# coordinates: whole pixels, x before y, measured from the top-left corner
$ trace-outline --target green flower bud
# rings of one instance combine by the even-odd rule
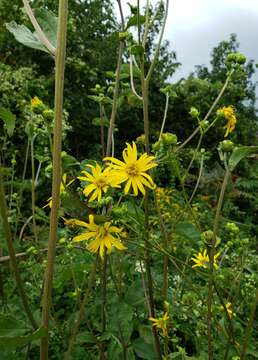
[[[202,130],[206,130],[209,126],[209,122],[207,120],[204,120],[200,121],[200,126]]]
[[[226,62],[233,63],[237,62],[236,61],[236,53],[232,53],[228,54],[228,55],[226,59]]]
[[[137,137],[136,142],[136,144],[143,145],[144,147],[145,143],[145,136],[143,133],[141,136]]]
[[[234,143],[232,141],[228,140],[224,140],[222,141],[221,141],[219,145],[219,149],[224,152],[230,152],[232,151],[234,147]]]
[[[43,118],[47,121],[52,121],[54,118],[54,111],[50,109],[47,109],[43,111],[42,114]]]
[[[236,56],[236,62],[241,65],[244,64],[245,64],[246,60],[246,59],[245,55],[241,54],[242,53],[237,53]]]
[[[65,238],[62,238],[59,240],[59,244],[62,245],[66,243],[66,242]]]
[[[229,222],[226,224],[227,231],[228,230],[233,233],[239,233],[239,228],[235,223]]]
[[[203,241],[204,242],[209,244],[212,243],[214,236],[214,234],[212,230],[208,230],[203,232],[202,231],[201,238]]]
[[[155,142],[152,146],[152,150],[155,152],[159,151],[159,150],[161,146],[161,141],[159,141]]]
[[[194,107],[191,107],[189,113],[192,118],[198,118],[200,114],[198,110]]]
[[[169,133],[163,133],[161,137],[162,141],[164,144],[165,145],[176,145],[177,143],[177,136],[175,134]]]

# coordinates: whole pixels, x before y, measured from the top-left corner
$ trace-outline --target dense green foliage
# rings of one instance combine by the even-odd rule
[[[155,316],[163,325],[155,329],[164,359],[184,359],[203,360],[210,359],[209,349],[211,340],[215,360],[250,360],[258,358],[258,327],[254,320],[257,301],[258,170],[257,157],[258,118],[256,108],[253,61],[231,61],[232,53],[236,58],[239,45],[235,35],[217,45],[212,52],[211,67],[199,66],[186,78],[171,84],[171,77],[179,65],[168,42],[163,42],[149,84],[149,112],[151,152],[158,164],[139,186],[139,193],[150,175],[156,184],[144,198],[132,187],[128,194],[119,181],[120,187],[101,188],[101,199],[90,200],[86,189],[90,182],[79,178],[83,171],[91,172],[105,153],[109,126],[114,99],[118,50],[122,42],[124,48],[120,78],[114,136],[115,156],[126,163],[127,153],[120,155],[126,144],[136,141],[138,156],[146,156],[142,101],[135,93],[144,96],[142,71],[147,72],[152,63],[164,14],[164,2],[149,10],[150,28],[144,49],[134,38],[130,30],[144,29],[144,18],[131,5],[131,17],[125,20],[126,28],[120,25],[113,12],[113,3],[109,0],[83,1],[69,0],[68,34],[63,117],[63,136],[61,197],[51,310],[49,340],[49,360],[64,359],[66,350],[71,349],[71,359],[106,359],[111,360],[158,359],[153,322],[149,318],[155,307]],[[23,46],[7,30],[5,24],[14,21],[34,30],[18,1],[0,0],[0,183],[4,184],[8,220],[17,256],[19,269],[34,317],[41,324],[41,303],[50,223],[54,104],[54,59],[47,53]],[[47,330],[42,327],[33,330],[23,311],[10,266],[3,212],[1,206],[0,239],[0,360],[39,359],[39,339],[45,336]],[[123,230],[121,240],[127,249],[119,252],[114,245],[110,253],[98,256],[82,242],[72,242],[73,238],[81,233],[81,229],[74,227],[75,219],[88,223],[92,214],[98,227],[110,222]],[[218,108],[233,110],[236,125],[225,141],[226,116],[218,116]],[[57,2],[34,0],[31,5],[57,14]],[[133,66],[134,92],[130,82],[130,58],[132,54],[143,69]],[[226,81],[228,85],[205,124],[206,116]],[[209,299],[211,303],[212,335],[207,329]],[[163,136],[159,135],[167,98],[167,114]],[[199,125],[199,130],[187,145],[182,144]],[[195,268],[196,260],[200,254],[205,259]],[[150,294],[153,290],[153,305]]]

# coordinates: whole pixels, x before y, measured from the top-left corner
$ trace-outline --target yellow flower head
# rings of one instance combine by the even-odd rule
[[[228,314],[229,317],[231,318],[235,316],[236,315],[233,311],[232,307],[232,303],[230,302],[228,302],[224,305],[226,306],[226,310]],[[223,306],[221,304],[220,309],[221,310],[223,310],[221,311],[225,310]]]
[[[111,166],[114,170],[114,173],[120,183],[126,182],[124,190],[125,194],[127,194],[132,186],[134,195],[137,196],[138,194],[138,189],[145,196],[145,190],[144,185],[151,189],[154,189],[154,183],[150,175],[146,171],[157,166],[157,164],[153,160],[156,158],[153,156],[149,156],[146,152],[137,159],[138,156],[136,144],[133,142],[132,147],[129,143],[123,152],[123,156],[124,162],[121,161],[113,157],[108,157],[104,159],[111,162]]]
[[[235,127],[237,120],[235,114],[235,110],[233,106],[227,106],[229,107],[224,107],[217,110],[217,115],[224,117],[227,121],[227,123],[224,127],[226,130],[224,137],[227,137],[235,128]]]
[[[66,182],[67,178],[67,174],[63,174],[62,179],[60,185],[60,196],[61,196],[66,193],[66,189],[73,181],[74,183],[74,179],[72,180],[67,184]],[[52,206],[52,197],[50,197],[47,201],[49,202],[42,208],[49,207],[51,210]]]
[[[152,322],[152,326],[155,327],[156,327],[156,329],[162,332],[163,336],[167,337],[168,335],[167,326],[167,322],[169,319],[169,317],[167,312],[165,312],[163,316],[159,318],[148,317],[150,318],[148,319]]]
[[[207,253],[207,252],[206,248],[203,252],[200,251],[199,253],[194,255],[195,256],[191,258],[191,260],[196,263],[191,267],[193,268],[198,267],[202,267],[206,269],[208,268],[209,264],[209,257]],[[218,267],[217,259],[220,255],[219,251],[218,253],[214,255],[214,268],[217,270],[219,266]]]
[[[31,104],[32,108],[35,108],[40,106],[44,104],[43,103],[36,95],[35,97],[31,99]]]
[[[91,168],[92,173],[90,173],[86,171],[81,172],[85,175],[77,178],[81,180],[90,183],[90,184],[85,187],[83,191],[84,195],[87,196],[91,195],[89,202],[93,201],[97,198],[99,202],[100,201],[103,194],[107,192],[109,186],[114,187],[119,187],[118,184],[119,182],[117,178],[113,176],[113,171],[108,168],[102,171],[101,167],[97,164],[95,165],[97,166],[87,165],[87,166]]]
[[[95,224],[93,215],[89,215],[89,223],[79,220],[73,219],[66,221],[66,225],[77,225],[88,229],[80,235],[74,237],[72,242],[77,242],[91,240],[87,247],[90,252],[94,253],[98,253],[103,259],[105,248],[109,252],[111,251],[113,246],[119,250],[125,250],[126,248],[121,242],[119,238],[121,236],[125,236],[123,230],[115,226],[113,226],[111,222],[105,222],[102,224]]]

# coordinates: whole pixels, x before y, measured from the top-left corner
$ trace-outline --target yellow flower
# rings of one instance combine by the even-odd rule
[[[228,302],[225,304],[228,315],[231,319],[233,317],[236,315],[233,311],[232,307],[232,303],[230,302]],[[220,309],[221,310],[225,310],[223,306],[221,304]]]
[[[227,124],[224,127],[226,130],[224,137],[227,137],[235,128],[235,127],[237,120],[235,114],[235,110],[233,106],[227,106],[229,107],[224,107],[217,110],[217,115],[222,116],[227,120]]]
[[[97,166],[87,165],[87,166],[91,168],[92,172],[91,175],[88,171],[83,171],[81,172],[85,175],[77,178],[83,181],[89,182],[90,184],[85,187],[83,191],[84,195],[88,196],[92,193],[91,198],[90,196],[89,202],[93,201],[96,199],[101,200],[102,194],[107,192],[109,186],[114,187],[119,187],[118,184],[119,182],[117,178],[113,176],[113,171],[108,168],[102,171],[101,167],[97,164],[95,165]]]
[[[32,108],[35,108],[42,105],[43,103],[36,95],[35,97],[31,99],[31,104]]]
[[[66,183],[67,178],[67,174],[64,174],[62,177],[62,179],[60,185],[60,196],[61,196],[66,192],[66,188],[73,182],[74,182],[74,179],[72,180],[67,184]],[[47,201],[49,202],[44,206],[43,207],[43,208],[47,207],[52,208],[52,197],[50,197]]]
[[[206,248],[203,252],[198,252],[200,253],[193,255],[195,256],[191,258],[191,260],[196,263],[191,267],[193,268],[198,267],[202,267],[207,269],[209,265],[209,257],[207,253],[207,252]],[[219,266],[218,267],[217,260],[217,259],[220,255],[219,251],[218,253],[214,255],[214,268],[217,270]]]
[[[169,320],[169,317],[167,312],[165,312],[163,316],[159,318],[157,318],[149,317],[149,320],[153,323],[152,326],[155,327],[157,328],[155,329],[162,331],[162,334],[167,337],[168,336],[167,327],[167,320]]]
[[[153,156],[149,156],[146,152],[137,159],[138,156],[136,144],[133,142],[132,146],[129,144],[127,144],[127,148],[123,150],[123,156],[124,162],[121,161],[113,157],[108,157],[104,159],[111,162],[111,166],[114,170],[114,174],[117,176],[117,180],[121,183],[126,182],[124,191],[127,195],[132,185],[133,192],[136,197],[138,194],[138,189],[145,196],[145,190],[144,185],[151,189],[154,189],[154,183],[150,175],[145,172],[158,165],[152,161],[156,158]]]
[[[74,237],[72,242],[77,242],[91,240],[87,247],[90,252],[95,253],[99,252],[99,254],[103,259],[104,252],[106,248],[108,253],[111,251],[113,246],[119,250],[124,250],[127,248],[120,242],[119,236],[125,236],[123,230],[115,226],[113,226],[111,222],[105,222],[102,224],[95,224],[93,215],[89,215],[89,223],[79,220],[73,219],[66,221],[66,225],[77,225],[88,229],[80,235]]]

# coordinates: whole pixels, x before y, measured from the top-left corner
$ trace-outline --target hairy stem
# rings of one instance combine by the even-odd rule
[[[51,299],[52,285],[54,265],[56,240],[57,236],[58,216],[60,193],[61,171],[61,154],[62,132],[63,93],[66,45],[67,18],[68,12],[68,0],[59,0],[59,13],[58,22],[57,45],[56,58],[55,81],[55,106],[54,129],[53,158],[53,169],[52,192],[52,203],[49,235],[47,259],[47,265],[44,282],[44,289],[42,303],[42,318],[43,324],[48,330],[49,326],[49,315]],[[48,336],[43,338],[42,337],[41,345],[40,360],[48,360]]]

